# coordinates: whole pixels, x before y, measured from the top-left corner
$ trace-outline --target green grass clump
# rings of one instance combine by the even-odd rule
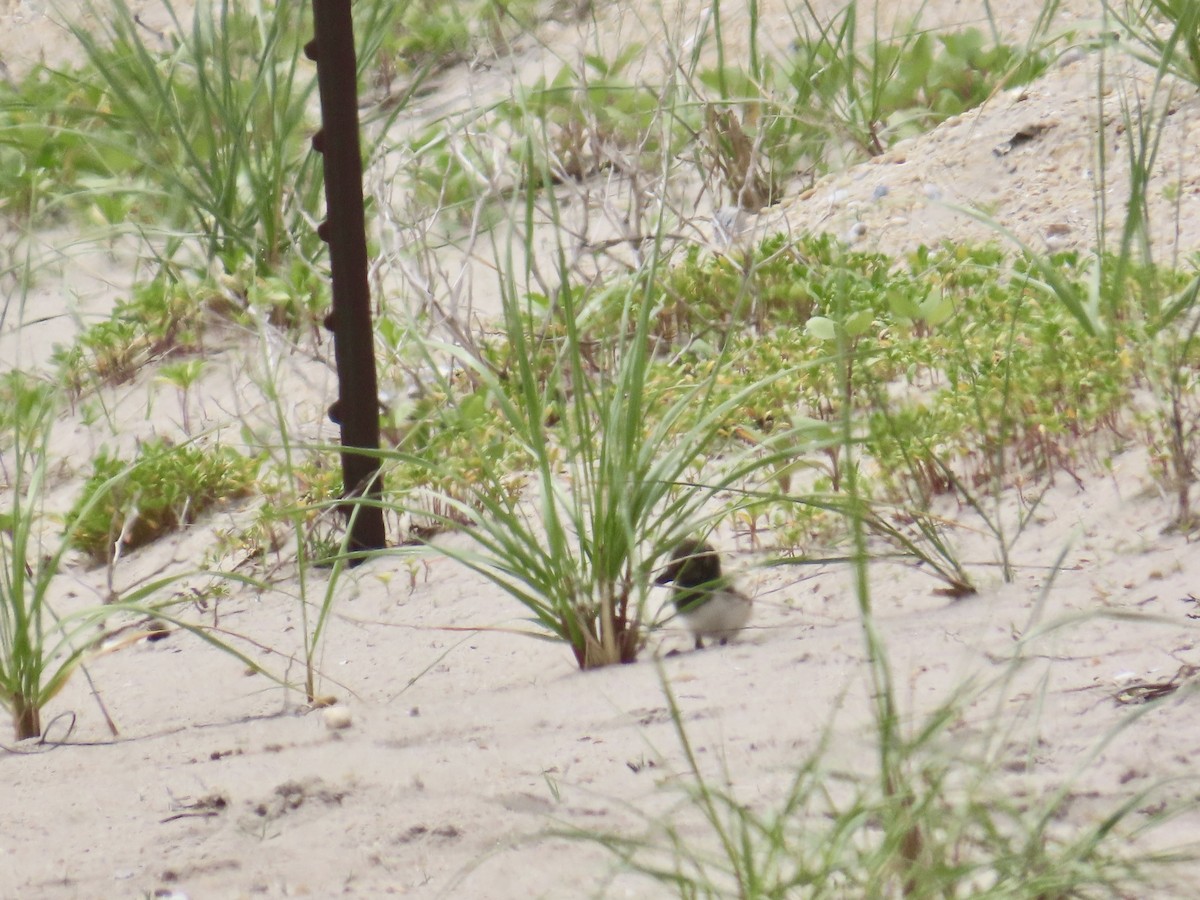
[[[1000,87],[1015,87],[1031,82],[1044,72],[1052,59],[1047,53],[1026,51],[1011,45],[989,44],[981,30],[970,28],[960,32],[942,33],[921,32],[909,43],[900,46],[878,41],[867,50],[867,69],[885,76],[876,110],[876,120],[882,124],[887,143],[928,130],[950,117],[967,111],[983,103]]]
[[[670,362],[684,374],[726,345],[734,362],[726,377],[831,355],[839,329],[845,330],[853,354],[840,362],[848,367],[849,398],[856,413],[877,418],[872,449],[891,470],[896,460],[887,458],[886,443],[909,430],[935,447],[945,440],[944,458],[988,459],[998,441],[1018,449],[1014,459],[1048,473],[1065,457],[1054,450],[1106,424],[1128,402],[1137,362],[1136,322],[1123,325],[1122,349],[1087,335],[1067,309],[1029,276],[1030,265],[1020,262],[1011,271],[995,248],[947,248],[939,252],[919,251],[904,266],[877,254],[846,251],[826,237],[789,244],[775,237],[751,251],[740,265],[725,257],[705,257],[691,250],[663,281],[656,336],[685,347]],[[757,398],[751,419],[760,426],[793,413],[833,421],[843,401],[836,364],[810,369],[803,380]],[[1063,277],[1082,291],[1092,273],[1088,262],[1065,258],[1058,263]],[[906,400],[886,396],[885,385],[913,384]],[[828,313],[836,296],[846,318],[838,323]]]
[[[237,272],[225,275],[219,286],[208,280],[195,281],[175,279],[165,274],[135,286],[128,297],[118,301],[109,316],[84,328],[71,345],[57,345],[52,357],[62,384],[76,397],[96,388],[129,382],[148,364],[204,352],[204,331],[213,320],[224,319],[248,324],[255,316],[294,335],[313,328],[328,310],[328,302],[312,269],[298,262],[278,274],[256,275],[248,262]]]
[[[6,449],[4,507],[0,512],[0,705],[11,714],[16,740],[42,735],[41,710],[65,685],[82,662],[83,654],[104,614],[92,609],[63,620],[51,606],[51,586],[57,577],[70,544],[66,536],[56,542],[45,540],[43,507],[51,458],[48,452],[51,426],[58,410],[55,392],[31,388],[12,372],[5,378],[5,390],[16,389],[18,402],[3,430]],[[81,500],[81,511],[95,498]]]
[[[147,193],[161,198],[161,221],[145,223],[163,231],[178,247],[180,235],[197,237],[203,265],[215,257],[231,273],[248,259],[260,271],[269,272],[292,252],[309,259],[320,245],[308,221],[319,216],[320,177],[308,140],[315,128],[308,109],[315,89],[315,69],[303,58],[302,47],[312,34],[304,4],[274,4],[249,11],[227,0],[199,2],[189,22],[171,2],[165,4],[175,35],[173,47],[165,48],[150,38],[127,3],[119,2],[104,11],[94,10],[99,30],[71,29],[87,56],[87,64],[77,75],[80,84],[101,86],[106,100],[106,126],[133,161],[115,177],[140,181]]]
[[[320,272],[298,258],[292,258],[288,264],[278,266],[269,273],[259,273],[249,261],[245,261],[237,271],[224,274],[220,295],[228,301],[234,313],[251,312],[251,317],[238,317],[243,321],[259,317],[271,325],[296,336],[316,328],[329,312],[330,302],[327,284]]]
[[[98,562],[105,562],[121,550],[138,548],[173,530],[192,522],[216,503],[250,495],[255,489],[260,460],[243,456],[232,448],[194,443],[174,446],[164,439],[153,439],[142,444],[135,459],[129,462],[104,451],[93,460],[93,471],[67,519],[74,523],[73,544]],[[103,489],[101,502],[91,502],[91,498]]]
[[[435,409],[456,410],[465,436],[493,432],[500,443],[470,453],[471,469],[464,473],[458,462],[430,450],[441,424],[415,430],[384,457],[392,465],[409,467],[426,485],[454,475],[454,491],[437,494],[447,509],[438,517],[447,526],[469,520],[468,544],[448,543],[443,551],[497,585],[526,608],[534,631],[567,643],[581,669],[635,661],[654,622],[647,600],[652,568],[685,536],[713,526],[710,500],[750,475],[779,448],[737,445],[724,436],[730,417],[762,385],[752,381],[729,395],[713,392],[718,367],[690,384],[652,378],[651,304],[645,293],[654,278],[628,278],[599,288],[608,301],[619,304],[628,329],[613,329],[601,338],[581,327],[596,292],[571,288],[566,277],[552,302],[520,294],[509,281],[504,296],[505,342],[475,356],[464,348],[446,348],[456,358],[455,374],[437,378],[444,401],[435,400]],[[428,508],[411,509],[400,502],[396,512],[429,514]],[[771,372],[766,383],[784,377],[787,372]]]
[[[250,13],[227,1],[198,3],[192,22],[183,22],[172,4],[165,5],[177,35],[171,47],[142,27],[130,6],[121,2],[94,12],[99,31],[72,28],[86,55],[86,64],[72,71],[36,67],[16,88],[0,85],[0,203],[16,214],[27,216],[48,208],[80,210],[96,223],[113,227],[139,226],[142,232],[163,237],[170,255],[192,235],[200,239],[204,261],[216,257],[232,272],[245,259],[268,271],[292,251],[310,257],[319,244],[305,216],[317,216],[320,181],[307,141],[314,129],[308,111],[316,73],[301,70],[304,9],[287,3]]]

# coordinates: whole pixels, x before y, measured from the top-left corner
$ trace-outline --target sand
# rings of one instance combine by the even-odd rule
[[[713,841],[681,801],[690,779],[666,692],[673,694],[701,769],[758,813],[774,809],[796,766],[820,750],[832,786],[873,777],[876,761],[867,658],[851,573],[836,564],[765,569],[748,539],[725,535],[721,549],[756,608],[752,626],[733,644],[692,653],[687,635],[669,628],[654,635],[640,663],[583,673],[564,646],[513,633],[529,627],[517,602],[445,558],[381,557],[342,577],[320,655],[321,691],[337,700],[333,709],[309,709],[303,697],[182,632],[96,654],[87,669],[119,734],[113,737],[87,680],[77,676],[45,710],[46,739],[0,745],[0,897],[486,897],[666,897],[664,886],[633,876],[597,843],[562,836],[575,828],[653,842],[658,822],[674,822],[701,847]],[[1059,476],[1010,548],[1014,578],[1002,579],[996,544],[968,509],[948,507],[956,545],[982,590],[956,602],[936,593],[938,582],[916,566],[880,561],[871,566],[872,594],[908,733],[956,695],[961,705],[931,758],[990,758],[999,774],[986,789],[1034,811],[1061,790],[1066,799],[1051,831],[1063,835],[1088,827],[1134,793],[1189,771],[1200,737],[1189,713],[1200,654],[1195,623],[1200,560],[1186,536],[1168,530],[1173,507],[1150,476],[1149,452],[1135,433],[1107,465]],[[1098,97],[1093,58],[1073,54],[1034,85],[1001,93],[983,107],[805,190],[751,222],[755,229],[826,230],[893,254],[946,238],[989,239],[996,231],[950,208],[975,205],[1030,245],[1095,246],[1094,149],[1098,130],[1118,144],[1117,96]],[[210,335],[208,374],[199,390],[182,399],[149,369],[105,396],[112,420],[99,426],[77,414],[58,423],[53,447],[66,460],[49,502],[64,508],[98,446],[131,448],[138,437],[181,434],[183,402],[198,430],[275,427],[259,386],[269,374],[284,388],[290,429],[301,440],[334,440],[323,411],[334,391],[328,343],[305,354],[233,329]],[[75,323],[104,311],[136,277],[136,262],[124,247],[75,253],[70,233],[38,234],[44,249],[64,248],[57,269],[38,278],[26,312],[46,322],[0,333],[0,364],[38,367]],[[257,643],[240,645],[273,671],[297,681],[303,645],[299,585],[283,559],[270,592],[236,589],[187,613]],[[1200,248],[1196,97],[1182,88],[1164,140],[1152,212],[1160,259],[1183,258]],[[93,602],[173,566],[193,564],[249,513],[234,504],[120,561],[111,572],[74,560],[61,579],[63,604]],[[13,71],[67,43],[41,3],[0,4],[0,56]],[[1150,847],[1193,843],[1200,834],[1196,783],[1179,779],[1134,805],[1128,825],[1149,821],[1161,800],[1182,806],[1181,816],[1150,838]],[[601,32],[612,39],[651,20],[599,3]],[[980,22],[982,12],[970,4],[936,3],[927,7],[926,23]],[[1152,896],[1188,896],[1186,868],[1156,881]],[[1125,181],[1116,152],[1106,201],[1120,211]],[[1151,684],[1184,687],[1151,705],[1132,704]],[[1087,3],[1066,4],[1063,23],[1088,23],[1096,16]],[[447,73],[439,88],[448,103],[459,95],[466,70]],[[1011,527],[1023,502],[1014,488],[999,507]],[[313,572],[307,600],[320,602],[328,575]],[[563,25],[553,36],[561,57],[566,38],[589,29]],[[478,309],[495,302],[477,271]],[[1033,8],[1019,5],[1007,25],[1018,30]],[[1179,181],[1179,205],[1168,202],[1160,186]]]

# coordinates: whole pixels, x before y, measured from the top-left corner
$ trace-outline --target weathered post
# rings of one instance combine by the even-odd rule
[[[329,408],[330,419],[341,427],[343,497],[378,497],[381,489],[378,457],[354,452],[355,448],[379,449],[379,401],[371,317],[358,113],[357,70],[350,0],[313,0],[315,39],[305,46],[305,54],[317,64],[322,126],[313,139],[313,146],[323,157],[327,217],[317,232],[329,246],[332,280],[332,309],[324,323],[332,332],[339,386],[337,401]],[[350,517],[350,549],[355,550],[380,549],[386,542],[381,508],[347,502],[342,510]]]

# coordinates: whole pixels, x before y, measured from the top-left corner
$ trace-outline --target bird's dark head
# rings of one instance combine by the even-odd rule
[[[719,554],[707,543],[692,539],[684,539],[673,551],[669,562],[655,581],[656,586],[672,583],[679,588],[693,588],[711,584],[721,579],[721,568]]]

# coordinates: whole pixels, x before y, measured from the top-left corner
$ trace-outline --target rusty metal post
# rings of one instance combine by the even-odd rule
[[[324,322],[333,333],[339,386],[338,399],[329,409],[330,419],[341,427],[343,497],[380,496],[379,458],[354,452],[352,448],[379,449],[379,405],[370,302],[358,113],[357,70],[350,0],[313,0],[315,39],[305,46],[306,56],[316,62],[323,128],[313,138],[313,147],[323,155],[327,219],[318,227],[318,234],[329,246],[332,280],[332,310]],[[342,510],[351,516],[350,549],[355,550],[380,549],[386,542],[381,508],[346,503]]]

